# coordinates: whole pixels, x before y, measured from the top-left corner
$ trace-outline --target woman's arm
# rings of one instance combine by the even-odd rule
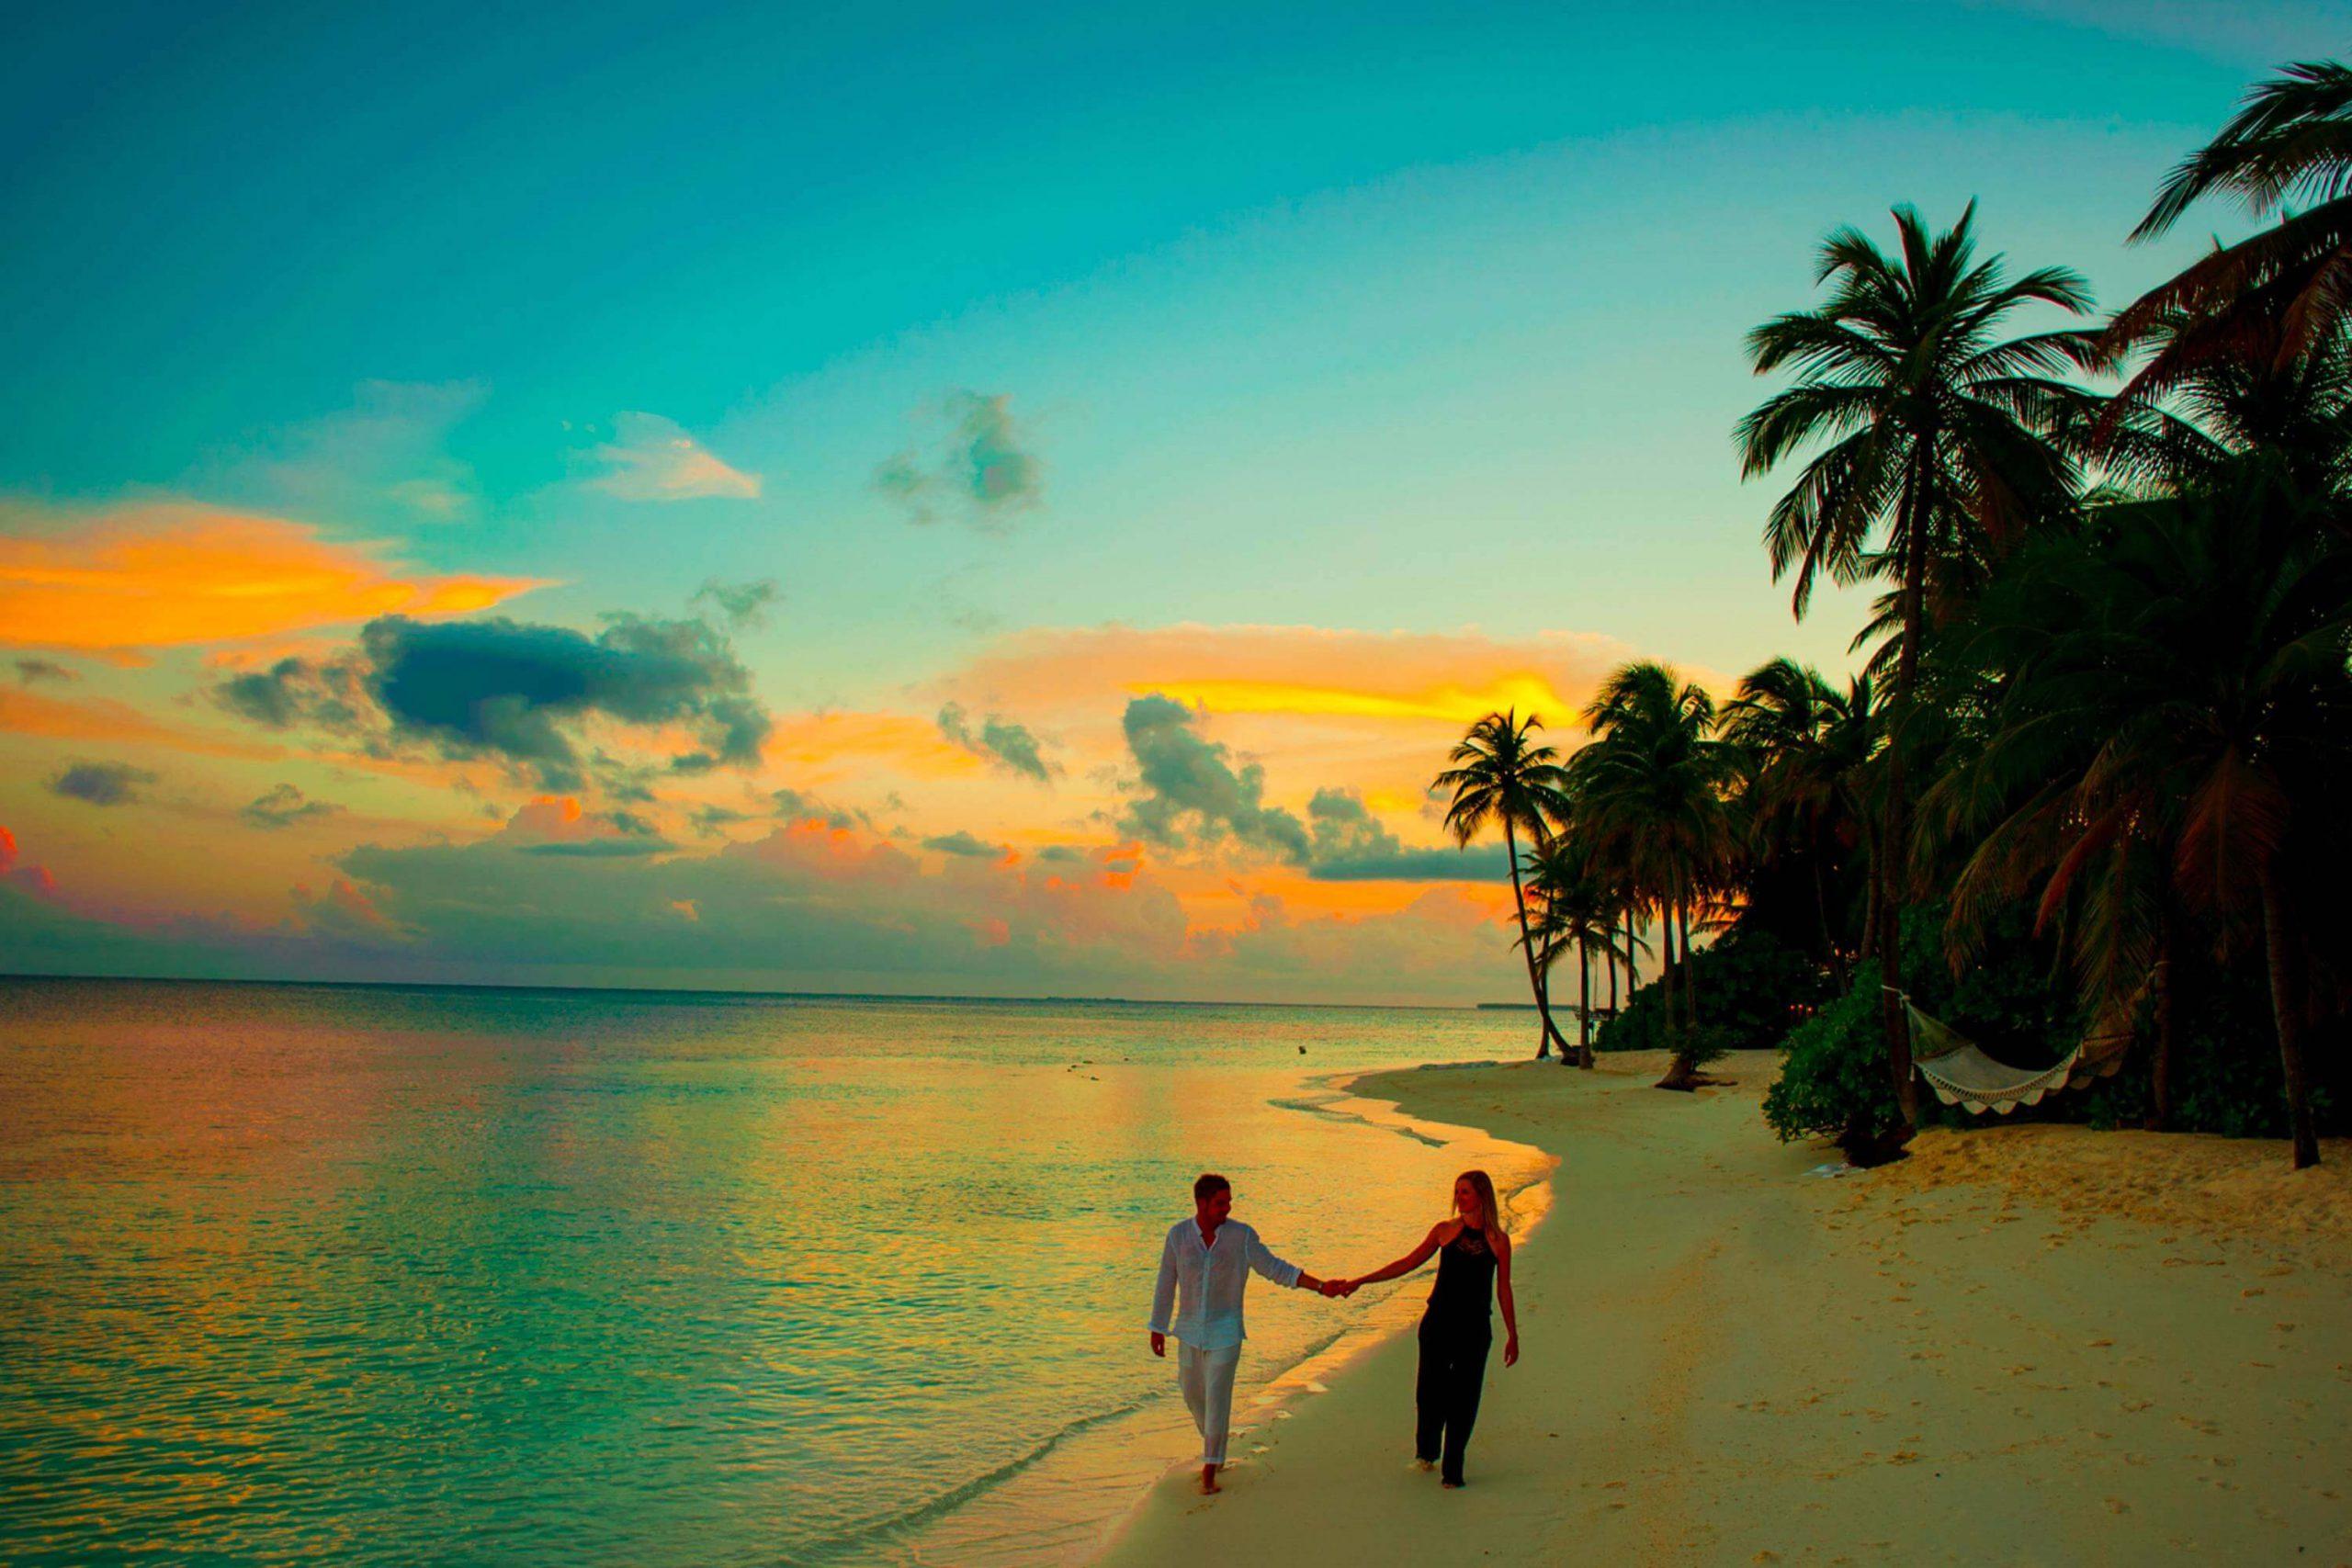
[[[1411,1272],[1428,1260],[1443,1242],[1442,1234],[1448,1223],[1442,1222],[1431,1228],[1428,1235],[1413,1251],[1376,1270],[1355,1279],[1351,1283],[1356,1286],[1393,1279]]]
[[[1506,1368],[1515,1364],[1519,1352],[1514,1298],[1511,1281],[1511,1250],[1508,1236],[1497,1228],[1489,1238],[1496,1254],[1498,1265],[1497,1289],[1498,1301],[1507,1333],[1504,1359]]]

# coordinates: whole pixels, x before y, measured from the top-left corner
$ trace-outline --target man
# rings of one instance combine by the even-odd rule
[[[1231,1219],[1232,1188],[1224,1176],[1204,1173],[1194,1183],[1195,1215],[1171,1228],[1164,1241],[1149,1328],[1152,1354],[1164,1358],[1168,1335],[1179,1338],[1179,1384],[1203,1439],[1200,1489],[1205,1495],[1220,1491],[1216,1475],[1226,1461],[1233,1382],[1244,1337],[1243,1295],[1251,1269],[1283,1286],[1314,1290],[1328,1297],[1339,1293],[1337,1284],[1319,1280],[1271,1253],[1250,1225]]]

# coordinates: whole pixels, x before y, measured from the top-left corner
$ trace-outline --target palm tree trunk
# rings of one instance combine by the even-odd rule
[[[2290,931],[2288,907],[2274,869],[2265,868],[2260,880],[2269,981],[2289,1106],[2293,1169],[2304,1169],[2319,1163],[2319,1149],[2309,1096],[2303,1052],[2303,1006],[2295,933]]]
[[[1547,995],[1532,942],[1513,828],[1507,814],[1503,820],[1522,952],[1526,961],[1531,986],[1541,1021],[1538,1059],[1548,1057],[1551,1041],[1555,1033],[1549,1013]]]
[[[1594,1065],[1590,1028],[1591,977],[1587,949],[1583,936],[1579,934],[1578,949],[1580,986],[1579,1034],[1577,1065],[1581,1069],[1591,1069]]]
[[[1689,945],[1687,903],[1679,897],[1668,899],[1662,911],[1661,940],[1666,956],[1662,964],[1660,984],[1670,1021],[1675,1020],[1674,1000],[1678,985],[1688,994]],[[1690,1055],[1695,1043],[1689,1031],[1696,1019],[1683,1019],[1679,1027],[1668,1027],[1673,1055],[1666,1074],[1655,1087],[1686,1091],[1694,1087],[1696,1069]],[[1675,942],[1679,912],[1682,941]]]
[[[1544,1046],[1539,1051],[1539,1060],[1549,1046],[1557,1045],[1561,1062],[1565,1065],[1572,1059],[1571,1048],[1551,1016],[1549,1005],[1549,963],[1536,967],[1536,982],[1539,988],[1538,1008],[1544,1032]],[[1539,852],[1548,848],[1553,837],[1543,818],[1539,815],[1531,825],[1531,831]]]
[[[1842,958],[1829,916],[1826,896],[1826,877],[1822,856],[1816,852],[1813,857],[1813,875],[1819,928],[1826,961],[1837,990],[1842,994],[1847,984]]]
[[[1660,905],[1659,987],[1664,1036],[1668,1046],[1679,1046],[1678,1011],[1676,1002],[1676,954],[1673,941],[1672,903],[1665,899]]]
[[[1879,895],[1882,860],[1878,848],[1878,837],[1875,831],[1865,830],[1865,852],[1867,859],[1867,874],[1864,879],[1865,902],[1857,957],[1860,962],[1871,958],[1876,951]]]
[[[1908,1025],[1899,995],[1903,983],[1900,930],[1902,864],[1908,840],[1907,780],[1900,732],[1914,696],[1924,629],[1924,596],[1929,507],[1926,504],[1924,468],[1930,437],[1920,434],[1903,497],[1905,552],[1901,604],[1905,637],[1898,657],[1894,708],[1894,740],[1888,751],[1886,812],[1882,836],[1879,901],[1882,1023],[1899,1113],[1905,1128],[1917,1126],[1918,1110]]]
[[[1604,959],[1607,979],[1608,999],[1608,1014],[1612,1025],[1618,1013],[1619,998],[1617,981],[1618,954],[1604,949]]]
[[[1697,992],[1690,931],[1690,901],[1687,897],[1682,905],[1680,940],[1686,1006],[1685,1014],[1688,1026],[1694,1032],[1700,1023]]]
[[[1562,1061],[1568,1060],[1571,1054],[1569,1045],[1553,1020],[1549,1009],[1549,965],[1537,964],[1536,982],[1539,988],[1539,1011],[1544,1022],[1546,1045],[1557,1044]]]

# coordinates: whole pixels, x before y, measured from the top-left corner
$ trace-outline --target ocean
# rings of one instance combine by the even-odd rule
[[[201,1560],[677,1564],[1082,1562],[1155,1475],[1193,1450],[1169,1362],[1151,1359],[1144,1334],[1159,1235],[1190,1211],[1192,1178],[1215,1168],[1274,1250],[1317,1273],[1362,1273],[1404,1251],[1444,1209],[1454,1172],[1485,1162],[1510,1189],[1541,1177],[1533,1151],[1403,1122],[1331,1085],[1348,1070],[1527,1055],[1532,1017],[1498,1011],[0,979],[0,1559],[15,1563]],[[1414,1280],[1338,1303],[1257,1282],[1236,1423],[1275,1418],[1340,1350],[1411,1313]]]

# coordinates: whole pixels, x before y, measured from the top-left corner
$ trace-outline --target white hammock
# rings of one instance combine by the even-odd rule
[[[1899,992],[1912,1032],[1914,1066],[1944,1104],[1959,1104],[1976,1115],[1991,1110],[2006,1115],[2020,1105],[2034,1105],[2052,1091],[2072,1088],[2117,1073],[2133,1036],[2129,1022],[2133,1008],[2120,1009],[2120,1025],[2113,1014],[2103,1021],[2057,1063],[2044,1069],[2022,1069],[1999,1062],[1951,1029],[1915,1008],[1906,993]]]

